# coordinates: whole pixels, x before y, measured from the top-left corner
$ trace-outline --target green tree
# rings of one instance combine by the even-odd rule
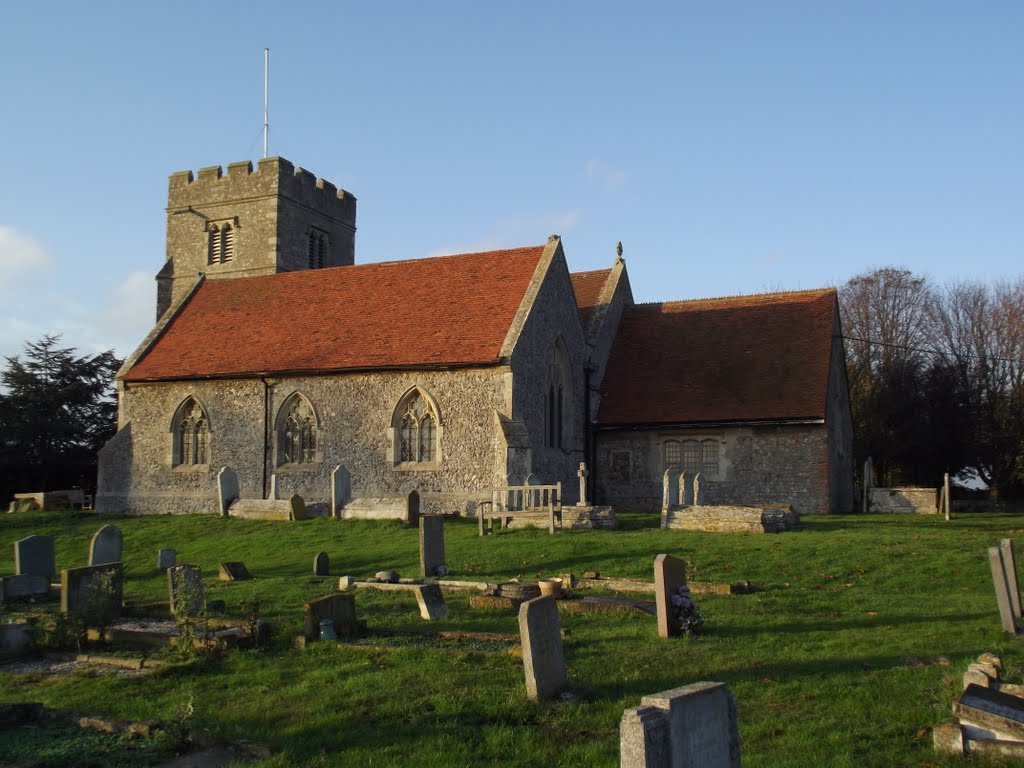
[[[60,336],[45,335],[40,341],[25,343],[24,354],[6,358],[6,366],[0,374],[0,464],[9,496],[15,483],[23,490],[44,490],[65,487],[94,488],[98,450],[116,431],[117,409],[114,376],[121,363],[111,350],[91,356],[79,356],[74,348],[60,348]]]

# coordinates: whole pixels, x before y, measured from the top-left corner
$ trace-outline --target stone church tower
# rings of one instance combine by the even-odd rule
[[[157,275],[157,320],[194,288],[200,272],[210,279],[251,276],[354,264],[356,197],[280,157],[263,158],[255,171],[250,161],[229,164],[226,176],[219,165],[201,169],[195,178],[190,170],[170,175],[167,214],[167,251],[165,265]]]

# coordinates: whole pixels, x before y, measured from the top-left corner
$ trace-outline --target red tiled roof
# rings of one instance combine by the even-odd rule
[[[206,279],[150,349],[122,378],[130,381],[288,372],[494,363],[544,251],[544,245],[511,250],[311,270],[246,278]]]
[[[570,274],[572,285],[583,324],[586,329],[595,309],[598,304],[601,292],[605,285],[612,270],[608,269],[574,273]]]
[[[630,425],[735,422],[824,418],[836,298],[835,290],[823,290],[638,305],[625,308],[612,350],[603,386],[605,394],[597,418],[601,425]]]

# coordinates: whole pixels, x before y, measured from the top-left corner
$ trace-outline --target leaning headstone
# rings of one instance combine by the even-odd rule
[[[19,540],[14,543],[15,564],[15,574],[20,575],[44,576],[48,582],[55,576],[55,564],[54,541],[52,536],[38,535],[32,535]]]
[[[351,475],[348,469],[341,465],[337,465],[331,473],[331,513],[332,517],[340,517],[341,512],[344,507],[351,499]]]
[[[420,513],[420,496],[417,490],[413,490],[408,495],[406,501],[406,506],[404,522],[409,526],[418,525]]]
[[[681,471],[679,477],[678,500],[678,505],[684,508],[689,506],[691,496],[688,495],[688,476],[685,471]]]
[[[157,570],[166,571],[167,569],[176,565],[176,550],[171,548],[163,548],[158,551],[157,562]]]
[[[100,527],[91,539],[89,551],[89,565],[98,565],[108,563],[121,562],[123,537],[122,533],[116,526],[108,524]]]
[[[643,697],[640,707],[625,711],[620,726],[620,767],[625,768],[656,768],[681,766],[707,768],[739,768],[741,761],[736,701],[724,683],[700,682],[694,684]]]
[[[658,625],[658,633],[660,637],[669,637],[679,635],[681,631],[676,620],[672,605],[671,599],[681,587],[686,585],[685,561],[667,554],[659,554],[654,561],[655,591]]]
[[[358,625],[356,620],[355,601],[354,595],[350,593],[338,593],[312,600],[304,605],[304,626],[303,635],[307,641],[315,640],[319,637],[321,622],[326,619],[332,621],[336,632],[339,637],[358,635]]]
[[[329,576],[329,557],[327,552],[321,551],[314,556],[313,563],[313,573],[317,576]]]
[[[705,495],[702,488],[704,480],[702,473],[698,472],[694,475],[693,486],[693,505],[696,506],[706,503]]]
[[[1011,539],[1001,539],[1000,544],[1000,549],[1002,556],[1002,561],[1007,583],[1012,614],[1019,621],[1022,617],[1021,599],[1014,547]]]
[[[414,587],[414,592],[416,596],[421,618],[430,621],[442,619],[449,615],[449,611],[442,594],[440,587],[436,584],[427,584]]]
[[[1010,589],[1007,577],[1006,568],[1000,548],[996,547],[988,548],[991,575],[996,594],[1002,627],[1004,631],[1012,635],[1016,635],[1016,628],[1010,596]]]
[[[61,572],[61,612],[68,616],[82,616],[89,620],[116,618],[120,616],[123,592],[123,568],[120,562],[66,569]]]
[[[288,499],[289,507],[289,519],[295,521],[306,520],[308,516],[304,500],[299,494],[294,494]]]
[[[529,700],[536,701],[549,699],[559,694],[566,688],[567,682],[557,601],[548,597],[540,597],[525,602],[520,606],[519,623],[527,693]]]
[[[220,470],[217,476],[219,499],[219,508],[222,516],[227,517],[231,504],[240,498],[240,489],[238,476],[236,472],[229,467],[224,466]]]
[[[665,470],[663,477],[663,488],[662,509],[663,513],[668,511],[676,502],[678,498],[679,492],[678,486],[679,482],[679,470],[671,466],[670,468]]]
[[[172,615],[194,617],[201,613],[203,606],[203,594],[202,573],[199,566],[188,564],[173,566],[167,570],[170,611]]]
[[[438,568],[445,565],[443,518],[439,516],[422,516],[419,520],[420,570],[421,579],[437,575]]]
[[[222,562],[219,567],[219,575],[218,577],[220,581],[236,581],[249,580],[251,576],[243,562]]]

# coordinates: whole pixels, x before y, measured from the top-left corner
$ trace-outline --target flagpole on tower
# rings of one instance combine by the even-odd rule
[[[269,122],[269,48],[264,48],[264,130],[263,153],[264,158],[268,158]]]

